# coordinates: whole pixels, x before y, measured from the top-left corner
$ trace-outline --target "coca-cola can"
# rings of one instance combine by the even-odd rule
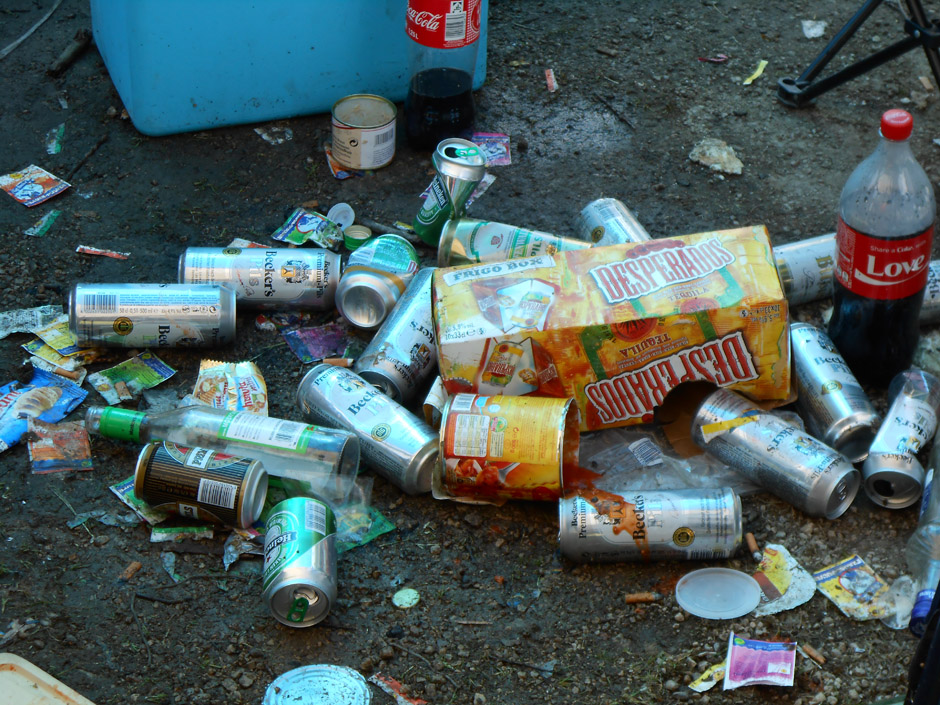
[[[845,456],[783,419],[760,409],[743,396],[725,389],[717,389],[704,399],[694,415],[691,428],[693,441],[700,447],[758,485],[811,516],[833,519],[842,515],[852,503],[860,485],[860,474]]]
[[[438,461],[438,435],[427,423],[387,396],[349,369],[321,364],[312,368],[305,376],[298,387],[297,404],[309,422],[350,431],[359,437],[361,456],[370,467],[410,495],[431,491],[432,471]]]
[[[391,398],[402,403],[408,402],[437,367],[437,347],[434,341],[432,308],[431,283],[435,267],[426,267],[418,271],[393,309],[362,354],[356,360],[352,370]]]
[[[742,510],[740,498],[731,488],[711,489],[625,490],[617,493],[584,491],[562,498],[559,503],[559,545],[562,554],[570,560],[581,562],[649,561],[656,560],[703,560],[728,558],[736,552],[742,541]]]
[[[841,355],[825,332],[807,323],[797,322],[790,325],[792,356],[798,391],[798,406],[811,434],[844,455],[854,464],[866,458],[881,420],[873,405]]]
[[[158,284],[154,283],[92,284],[80,283],[73,286],[69,296],[69,326],[80,347],[102,346],[132,348],[161,347],[212,347],[234,342],[236,299],[235,291],[227,287],[207,284]]]
[[[236,248],[191,247],[186,249],[179,259],[178,276],[180,283],[225,285],[234,290],[239,306],[261,309],[282,309],[298,307],[320,310],[332,309],[337,285],[341,275],[341,258],[339,254],[320,248]]]
[[[644,242],[653,239],[629,209],[620,200],[613,198],[601,198],[588,203],[581,211],[575,223],[575,233],[578,238],[589,242],[598,247],[616,244]]]
[[[507,260],[553,254],[559,251],[589,248],[592,243],[534,230],[530,230],[507,224],[465,218],[445,222],[438,247],[438,266],[443,267],[486,262],[498,262]]]
[[[328,615],[337,594],[336,551],[335,542],[336,532],[334,515],[329,505],[317,499],[306,497],[292,497],[279,503],[272,508],[266,520],[264,542],[264,561],[262,577],[262,599],[278,621],[290,627],[308,627],[320,622]]]
[[[832,291],[832,282],[836,248],[835,233],[829,233],[799,241],[774,246],[773,250],[776,266],[787,301],[791,305],[797,305],[829,297]]]

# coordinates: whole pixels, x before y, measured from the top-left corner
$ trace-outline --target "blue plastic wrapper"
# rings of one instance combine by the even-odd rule
[[[34,374],[29,383],[24,385],[15,381],[0,387],[0,453],[19,442],[28,429],[28,418],[34,418],[48,423],[54,423],[60,421],[79,405],[88,393],[67,379],[41,369],[35,369]]]

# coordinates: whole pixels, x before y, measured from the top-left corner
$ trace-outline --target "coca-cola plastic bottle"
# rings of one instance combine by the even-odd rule
[[[472,90],[481,26],[481,0],[408,0],[406,27],[409,43],[410,82],[405,104],[406,135],[410,144],[415,148],[433,149],[443,138],[459,136],[472,128],[475,111]]]
[[[831,339],[842,353],[856,377],[863,381],[884,385],[897,373],[909,366],[918,341],[918,318],[927,280],[936,210],[933,188],[926,174],[913,155],[909,143],[913,122],[911,115],[904,110],[889,110],[881,118],[881,143],[851,174],[841,194],[837,238],[837,252],[833,290],[834,308],[828,331]]]

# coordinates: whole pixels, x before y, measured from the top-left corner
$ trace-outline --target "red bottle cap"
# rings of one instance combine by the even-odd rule
[[[885,112],[882,117],[881,122],[881,132],[884,137],[891,140],[900,141],[908,139],[912,133],[913,119],[910,113],[901,109],[893,109]]]

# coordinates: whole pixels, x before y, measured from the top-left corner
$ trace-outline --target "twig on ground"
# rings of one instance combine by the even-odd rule
[[[57,77],[63,73],[78,57],[87,47],[91,43],[92,34],[90,30],[83,28],[78,30],[70,43],[60,54],[53,64],[46,71],[47,75],[53,77]]]
[[[65,180],[70,181],[74,175],[95,153],[108,139],[108,135],[103,135],[96,143],[82,158],[70,172],[66,175]]]
[[[130,610],[137,626],[142,639],[147,651],[147,666],[150,667],[152,662],[152,654],[143,626],[135,609],[135,604],[136,594],[131,594]]]
[[[61,4],[63,0],[56,0],[54,6],[37,22],[33,26],[17,39],[6,47],[0,53],[0,61],[15,49],[30,36],[44,23],[45,23]]]

